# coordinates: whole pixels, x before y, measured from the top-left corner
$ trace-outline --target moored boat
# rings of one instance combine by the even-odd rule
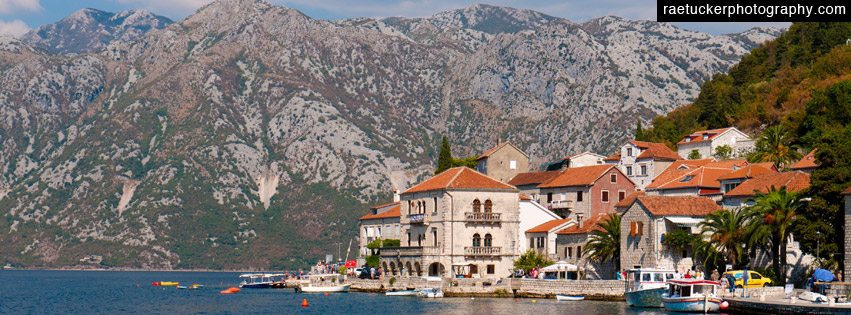
[[[271,274],[260,273],[256,274],[245,274],[238,276],[244,279],[240,285],[241,288],[271,288],[274,282],[274,278],[277,277],[284,276],[281,274]]]
[[[442,290],[433,288],[426,288],[419,290],[419,295],[424,298],[443,298],[444,296]]]
[[[315,275],[309,275],[307,283],[300,283],[298,290],[302,292],[348,292],[351,285],[345,283],[345,275],[333,274],[317,274]]]
[[[667,291],[661,297],[664,308],[669,311],[686,312],[719,312],[721,307],[722,299],[717,296],[719,283],[714,281],[690,279],[683,279],[679,280],[671,280],[667,281],[668,287]]]
[[[626,274],[626,281],[625,296],[627,305],[638,307],[663,307],[661,297],[667,288],[666,281],[672,279],[675,272],[673,270],[653,269],[646,269],[638,268],[628,270]]]
[[[579,295],[556,295],[557,302],[558,301],[580,301],[585,299],[585,296]]]
[[[398,291],[389,291],[385,292],[385,295],[390,296],[415,296],[419,294],[419,290],[402,290]]]

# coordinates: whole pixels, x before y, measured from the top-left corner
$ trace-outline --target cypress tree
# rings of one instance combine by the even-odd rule
[[[646,141],[644,137],[644,132],[642,126],[641,120],[638,120],[637,122],[637,126],[636,128],[634,137],[636,141]]]
[[[438,174],[452,167],[453,163],[453,157],[452,159],[451,149],[447,137],[443,135],[442,142],[439,153],[438,158],[437,169],[435,170],[435,174]]]

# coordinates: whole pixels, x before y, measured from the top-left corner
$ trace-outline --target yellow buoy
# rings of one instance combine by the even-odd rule
[[[534,303],[538,302],[535,300],[530,301],[533,303]]]

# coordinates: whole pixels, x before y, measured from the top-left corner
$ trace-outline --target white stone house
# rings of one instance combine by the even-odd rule
[[[518,252],[521,254],[526,252],[530,247],[529,241],[524,241],[526,237],[525,231],[550,221],[562,219],[561,217],[543,206],[528,196],[520,195],[519,212],[520,221],[519,224],[519,231],[521,233],[517,236],[519,248]]]
[[[558,256],[556,252],[557,248],[556,242],[557,238],[556,232],[560,231],[572,225],[576,224],[576,221],[569,219],[554,219],[534,227],[525,231],[524,243],[528,245],[530,249],[534,250],[538,254],[546,255],[550,259],[556,261],[558,260]]]
[[[394,201],[394,202],[382,205],[371,207],[370,213],[361,217],[358,224],[359,232],[359,254],[363,257],[371,254],[367,248],[367,244],[377,239],[399,239],[401,234],[400,215],[400,201]]]
[[[615,155],[605,159],[606,163],[611,164],[617,164],[620,170],[634,182],[637,190],[643,190],[660,174],[675,161],[684,160],[679,155],[662,143],[647,142],[630,140],[620,147],[619,152]]]
[[[746,134],[734,127],[701,131],[695,132],[687,136],[677,144],[678,149],[677,152],[681,157],[688,158],[692,151],[696,150],[700,155],[699,159],[712,158],[717,147],[727,145],[732,149],[732,158],[744,156],[745,153],[753,151],[755,146],[755,141]]]
[[[608,214],[600,214],[578,222],[567,227],[557,232],[556,243],[558,259],[577,265],[584,270],[584,279],[616,279],[616,264],[614,260],[590,262],[584,253],[584,249],[589,238],[588,237],[593,231],[601,228],[597,225],[607,218]]]

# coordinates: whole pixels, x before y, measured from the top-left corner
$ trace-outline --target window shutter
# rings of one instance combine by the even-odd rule
[[[630,225],[630,236],[636,236],[636,222],[631,222]]]
[[[642,236],[643,234],[643,222],[637,222],[637,236]]]

